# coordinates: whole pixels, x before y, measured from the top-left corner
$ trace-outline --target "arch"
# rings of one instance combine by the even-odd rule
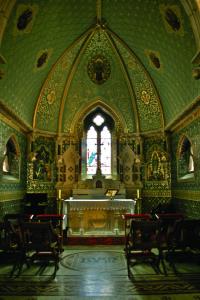
[[[11,135],[7,140],[7,141],[5,144],[4,152],[3,154],[2,167],[1,165],[3,176],[6,180],[9,179],[10,181],[10,179],[14,180],[19,179],[20,169],[20,150],[18,142],[15,136],[16,135]]]
[[[12,141],[15,146],[16,152],[19,157],[20,153],[20,149],[19,144],[15,135],[14,134],[10,135],[10,136],[7,140],[7,144],[9,140],[13,140]]]
[[[88,117],[88,125],[91,116],[93,115],[95,117],[96,112],[101,112],[102,116],[105,117],[107,125],[110,121],[110,127],[108,126],[108,128],[111,133],[111,169],[109,174],[105,173],[106,177],[113,178],[117,175],[117,155],[116,157],[117,149],[117,141],[122,133],[127,132],[127,127],[125,122],[120,112],[117,111],[103,102],[100,98],[98,98],[78,112],[73,121],[70,128],[70,134],[81,144],[80,148],[82,158],[81,163],[81,175],[82,179],[89,178],[93,175],[87,174],[87,165],[86,160],[87,162],[86,140],[87,138],[86,133],[88,128],[84,127]],[[99,158],[101,156],[96,156]],[[98,163],[100,161],[98,158]],[[98,166],[97,170],[100,168]]]
[[[121,132],[127,132],[127,126],[125,121],[120,111],[117,110],[108,105],[99,98],[97,99],[96,99],[91,103],[83,109],[77,113],[71,125],[70,131],[74,133],[74,134],[78,136],[80,134],[80,130],[83,129],[83,122],[86,117],[94,110],[97,108],[99,108],[107,114],[114,120],[115,126],[117,133]]]
[[[189,138],[185,135],[182,135],[180,139],[178,144],[176,156],[177,164],[177,176],[179,180],[185,179],[184,180],[195,178],[194,177],[194,160],[192,143]]]
[[[112,149],[114,146],[114,142],[112,141],[112,137],[115,136],[115,126],[113,118],[102,110],[101,108],[97,107],[86,116],[83,121],[83,128],[84,132],[82,142],[82,150],[83,156],[86,151],[86,157],[87,175],[94,175],[100,171],[104,175],[111,175],[111,165]]]

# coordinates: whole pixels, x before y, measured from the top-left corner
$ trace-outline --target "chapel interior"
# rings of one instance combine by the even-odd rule
[[[6,214],[62,214],[66,216],[63,227],[65,238],[112,237],[117,240],[124,237],[124,221],[121,215],[126,213],[151,214],[158,212],[183,214],[186,219],[200,219],[200,45],[200,0],[27,0],[0,0],[0,221],[3,221]]]

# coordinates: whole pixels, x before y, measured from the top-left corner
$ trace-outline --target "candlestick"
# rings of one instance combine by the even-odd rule
[[[61,199],[61,190],[59,188],[58,193],[58,199]]]
[[[141,190],[137,189],[137,199],[141,198],[140,197],[140,191]]]

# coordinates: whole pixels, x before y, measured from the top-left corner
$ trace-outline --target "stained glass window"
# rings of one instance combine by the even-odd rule
[[[97,133],[94,127],[92,126],[91,126],[88,131],[87,134],[87,174],[96,174],[97,164]]]
[[[101,173],[105,175],[107,175],[111,174],[111,134],[107,126],[103,126],[105,121],[103,117],[101,115],[97,115],[93,120],[93,124],[95,124],[90,126],[87,132],[87,173],[88,175],[92,175],[96,174],[97,169],[97,165],[101,167]]]
[[[111,136],[110,132],[107,127],[108,126],[104,126],[102,131],[101,132],[101,168],[102,174],[111,174]]]
[[[102,116],[98,115],[93,119],[93,121],[97,126],[101,126],[104,122],[104,118],[103,120]]]

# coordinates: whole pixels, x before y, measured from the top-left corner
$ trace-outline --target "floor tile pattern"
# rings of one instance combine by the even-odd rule
[[[10,266],[6,265],[2,265],[0,271],[0,300],[8,300],[12,299],[19,300],[39,300],[54,299],[59,300],[90,299],[119,299],[132,300],[151,299],[168,300],[187,299],[200,300],[200,265],[182,264],[178,265],[179,274],[175,275],[168,265],[167,267],[168,275],[160,274],[156,274],[150,266],[146,265],[135,265],[133,269],[133,278],[129,279],[127,275],[126,262],[124,255],[123,248],[118,246],[112,247],[109,246],[105,247],[88,247],[66,248],[62,255],[60,266],[55,279],[52,280],[51,275],[53,271],[53,267],[49,266],[44,269],[40,269],[40,266],[36,264],[28,268],[25,265],[20,276],[13,278],[9,278]]]

